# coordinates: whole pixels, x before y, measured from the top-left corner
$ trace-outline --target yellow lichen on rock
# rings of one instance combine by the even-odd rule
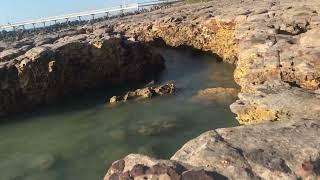
[[[210,31],[213,31],[213,35],[210,40],[209,45],[211,51],[217,54],[221,57],[223,58],[223,60],[228,62],[235,63],[236,60],[238,55],[238,50],[237,45],[235,41],[235,25],[236,25],[233,21],[229,22],[223,22],[215,20],[211,20],[207,25]]]
[[[258,123],[266,121],[272,121],[277,120],[277,118],[276,113],[270,110],[270,109],[254,106],[249,106],[247,107],[237,114],[237,120],[238,120],[240,124],[251,124]]]

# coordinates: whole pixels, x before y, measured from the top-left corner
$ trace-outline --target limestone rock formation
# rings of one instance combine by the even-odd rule
[[[237,119],[240,123],[245,124],[249,124],[266,121],[286,120],[299,118],[306,119],[317,119],[320,115],[320,97],[314,92],[299,88],[295,87],[292,87],[288,84],[276,81],[269,84],[267,83],[257,86],[256,85],[257,89],[252,92],[244,92],[239,94],[240,101],[238,100],[230,106],[232,111],[238,115]]]
[[[122,96],[114,96],[110,98],[110,103],[125,102],[129,100],[135,99],[148,98],[165,95],[172,94],[176,91],[176,88],[174,84],[172,83],[166,83],[168,84],[161,85],[157,87],[148,87],[140,89],[138,89],[134,91],[130,91],[126,93]]]
[[[320,137],[320,123],[319,119],[311,120],[294,119],[294,120],[283,121],[271,123],[262,123],[262,124],[220,129],[209,131],[190,141],[177,151],[170,161],[166,160],[158,160],[142,155],[130,155],[121,160],[115,162],[109,170],[105,178],[107,180],[117,177],[128,178],[146,177],[148,179],[156,176],[159,180],[161,176],[169,176],[172,180],[177,176],[181,178],[187,171],[202,170],[193,173],[202,175],[188,178],[194,180],[199,180],[201,176],[210,177],[216,177],[216,179],[315,179],[320,178],[320,139],[315,137]],[[159,175],[160,170],[154,170],[161,167],[162,171]],[[180,171],[176,168],[180,166]]]
[[[105,34],[100,38],[93,39],[87,35],[83,34],[69,37],[67,36],[59,39],[52,44],[45,44],[31,49],[21,55],[16,57],[12,55],[13,59],[7,60],[0,63],[0,114],[4,114],[17,111],[41,104],[47,104],[57,99],[58,97],[96,87],[101,86],[110,86],[120,84],[127,82],[139,82],[154,77],[164,69],[164,59],[158,54],[154,53],[152,49],[142,43],[129,41],[124,37]]]
[[[236,66],[234,74],[235,81],[241,86],[240,99],[230,106],[240,123],[244,124],[261,123],[261,124],[214,130],[205,133],[185,145],[168,161],[161,161],[138,155],[131,155],[115,163],[108,172],[105,179],[134,179],[144,178],[167,179],[173,177],[183,178],[183,174],[190,175],[188,179],[199,177],[209,178],[211,173],[232,179],[320,179],[320,156],[319,92],[320,86],[320,41],[320,5],[319,0],[213,0],[206,3],[182,4],[166,9],[98,23],[92,26],[66,30],[59,33],[59,38],[48,40],[51,44],[39,41],[39,46],[35,47],[35,37],[30,37],[11,44],[0,42],[0,87],[0,114],[18,107],[47,102],[65,93],[98,85],[139,79],[159,71],[163,68],[163,60],[149,49],[142,45],[141,42],[161,42],[174,47],[186,46],[216,54],[223,60]],[[123,41],[120,35],[110,35],[115,32],[125,35],[127,39]],[[205,169],[194,172],[194,168]],[[143,94],[148,95],[148,89]],[[112,61],[103,61],[108,58]],[[185,170],[180,171],[178,166]],[[271,123],[268,121],[280,121]],[[131,61],[134,66],[130,66]]]
[[[235,80],[241,87],[241,92],[247,94],[241,97],[234,107],[241,102],[245,109],[257,109],[265,112],[260,116],[250,110],[243,112],[233,107],[233,112],[237,114],[240,123],[260,122],[264,120],[272,120],[276,118],[264,118],[270,114],[281,114],[283,109],[266,109],[258,102],[253,102],[255,98],[258,88],[261,84],[267,84],[274,87],[280,84],[275,82],[287,83],[292,87],[296,87],[305,92],[303,97],[307,96],[312,97],[314,91],[320,88],[319,63],[318,59],[319,53],[320,9],[318,0],[306,0],[302,3],[298,0],[262,0],[258,1],[246,0],[213,0],[207,3],[185,4],[181,3],[170,8],[158,10],[152,12],[119,18],[111,19],[106,22],[100,22],[93,25],[67,29],[51,35],[42,34],[37,38],[31,36],[13,43],[4,43],[0,41],[1,47],[5,47],[0,54],[0,61],[5,61],[20,56],[19,52],[27,51],[38,44],[42,46],[47,42],[59,41],[55,38],[68,38],[83,35],[90,36],[94,43],[92,45],[100,47],[100,39],[109,39],[107,34],[116,32],[123,34],[132,42],[138,41],[149,42],[162,41],[166,44],[175,47],[186,46],[213,53],[219,56],[222,60],[235,64],[236,68],[234,75]],[[286,98],[294,101],[293,93],[288,93]],[[252,103],[247,103],[248,99],[242,99],[251,96]],[[274,89],[282,89],[281,86]],[[315,115],[318,111],[312,111]],[[269,98],[275,97],[270,94]],[[247,111],[247,115],[243,116]]]
[[[103,180],[118,180],[122,179],[133,180],[195,180],[193,179],[202,180],[212,180],[217,179],[214,177],[219,177],[219,175],[211,172],[207,172],[202,169],[191,169],[189,170],[174,161],[153,159],[153,158],[147,156],[135,154],[131,154],[126,157],[113,163],[111,167]]]
[[[316,0],[306,0],[302,2],[298,0],[262,0],[258,1],[246,0],[212,0],[212,2],[178,6],[161,11],[156,11],[149,14],[142,14],[135,17],[138,23],[130,18],[125,18],[121,21],[115,21],[112,25],[114,30],[132,36],[141,41],[153,42],[160,40],[173,47],[187,46],[217,54],[226,62],[234,63],[236,67],[234,78],[241,87],[238,100],[231,105],[231,110],[236,114],[240,123],[248,125],[240,127],[213,130],[205,133],[184,145],[171,159],[187,168],[202,168],[207,172],[215,172],[230,179],[320,179],[319,135],[320,131],[319,115],[320,63],[319,59],[320,49],[319,39],[320,25],[320,3]],[[208,91],[199,92],[200,95],[208,95]],[[249,125],[257,122],[261,124]]]
[[[233,112],[237,114],[240,123],[246,123],[261,122],[265,120],[276,120],[287,119],[286,116],[278,115],[290,111],[289,115],[295,117],[300,115],[284,106],[274,106],[270,110],[271,104],[266,106],[256,96],[259,92],[259,86],[264,85],[274,87],[272,93],[265,92],[269,100],[283,95],[283,84],[287,83],[291,88],[286,89],[286,102],[293,102],[297,99],[311,99],[315,96],[312,92],[320,88],[320,63],[319,58],[320,6],[318,0],[306,0],[302,3],[298,0],[262,0],[258,1],[246,0],[213,0],[209,2],[184,5],[180,5],[163,10],[135,16],[134,19],[125,17],[120,21],[112,21],[110,25],[114,31],[121,32],[140,41],[154,42],[160,40],[166,44],[174,47],[187,46],[216,54],[227,62],[234,63],[236,67],[234,78],[241,88],[240,100],[232,106]],[[307,113],[317,115],[320,110],[313,108]],[[306,103],[296,104],[297,110]],[[297,93],[297,88],[305,93]],[[242,108],[233,108],[240,104]],[[273,99],[272,102],[277,102],[277,99]]]
[[[299,177],[305,179],[316,179],[320,177],[319,171],[320,169],[320,138],[314,138],[320,136],[320,122],[318,119],[314,120],[306,120],[296,119],[292,120],[272,123],[267,123],[256,125],[213,130],[205,133],[185,144],[171,159],[190,167],[203,167],[208,171],[216,171],[231,179],[299,179]]]

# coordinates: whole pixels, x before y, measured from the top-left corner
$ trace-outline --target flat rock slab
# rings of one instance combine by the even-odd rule
[[[112,177],[120,177],[129,179],[142,178],[150,179],[154,178],[159,179],[163,178],[168,179],[188,179],[192,180],[207,179],[311,179],[315,179],[320,178],[320,120],[306,120],[296,119],[292,120],[271,123],[271,122],[259,124],[213,130],[207,132],[188,142],[179,150],[175,154],[170,160],[161,160],[138,154],[132,154],[120,160],[113,163],[106,175],[104,180],[112,179]],[[185,173],[189,177],[182,177]]]
[[[103,180],[204,180],[225,179],[225,177],[213,172],[209,172],[202,169],[187,169],[179,164],[173,161],[167,160],[161,160],[152,158],[147,156],[136,154],[131,154],[122,159],[114,162]]]
[[[298,119],[286,121],[230,128],[220,129],[209,131],[190,141],[183,146],[171,159],[178,162],[187,167],[192,168],[203,168],[207,171],[215,171],[231,179],[297,179],[300,177],[304,179],[308,178],[313,179],[320,178],[320,121],[316,120],[305,120]]]

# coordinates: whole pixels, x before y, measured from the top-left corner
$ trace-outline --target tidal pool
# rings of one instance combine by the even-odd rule
[[[194,101],[192,97],[196,95],[199,90],[212,87],[237,87],[233,80],[232,74],[234,67],[228,64],[216,61],[213,56],[182,49],[159,48],[158,50],[166,60],[167,69],[161,75],[158,84],[173,80],[179,89],[175,95],[139,101],[132,101],[128,103],[109,106],[106,102],[110,96],[122,94],[123,89],[91,91],[75,97],[69,97],[54,105],[23,113],[17,115],[0,119],[0,176],[0,180],[101,180],[109,166],[112,162],[130,153],[140,153],[154,156],[160,158],[168,158],[186,142],[206,131],[212,129],[238,125],[229,109],[230,101],[206,103]]]

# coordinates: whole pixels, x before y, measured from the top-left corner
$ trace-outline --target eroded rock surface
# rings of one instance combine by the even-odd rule
[[[320,137],[320,122],[318,119],[314,120],[303,119],[296,119],[292,120],[270,123],[263,123],[256,125],[250,125],[232,128],[226,128],[209,131],[190,141],[177,151],[170,161],[166,160],[158,160],[142,155],[130,155],[121,160],[115,162],[109,170],[105,178],[107,180],[117,177],[132,179],[136,178],[159,179],[164,176],[168,179],[184,179],[182,175],[190,171],[195,171],[200,176],[191,176],[187,179],[195,180],[199,180],[202,175],[206,178],[223,179],[313,179],[320,178],[320,139],[315,137]],[[158,168],[162,169],[161,172],[156,170]]]
[[[89,49],[104,48],[103,38],[105,33],[112,32],[118,32],[129,37],[131,42],[141,41],[148,42],[162,41],[172,47],[187,46],[217,54],[225,61],[235,64],[236,68],[234,75],[235,80],[241,87],[238,101],[231,105],[231,110],[236,114],[240,123],[245,124],[260,122],[263,124],[215,130],[210,131],[189,142],[172,157],[172,161],[165,161],[169,164],[177,164],[161,166],[165,173],[155,173],[154,167],[159,161],[135,155],[132,161],[130,156],[112,166],[105,179],[124,177],[128,179],[145,177],[159,179],[159,174],[163,179],[170,177],[170,173],[181,176],[182,172],[175,169],[178,163],[187,170],[191,168],[203,168],[207,172],[215,172],[230,179],[319,179],[320,149],[319,99],[320,79],[320,46],[319,42],[320,30],[320,0],[261,0],[257,1],[249,0],[214,0],[207,3],[185,5],[181,4],[171,8],[113,20],[96,24],[92,27],[83,27],[76,30],[62,32],[60,38],[78,37],[77,42],[83,38],[78,34],[87,34],[94,40]],[[26,68],[23,64],[38,63],[40,67],[46,67],[44,72],[56,72],[57,59],[48,58],[43,65],[38,61],[39,57],[51,57],[52,52],[69,52],[69,44],[65,50],[61,44],[56,48],[46,45],[32,49],[23,56],[11,49],[23,48],[26,52],[35,44],[30,44],[30,40],[26,39],[17,43],[1,46],[0,61],[6,61],[0,64],[1,92],[1,109],[15,102],[23,96],[24,91],[12,87],[24,87],[25,92],[34,92],[35,90],[29,81],[28,76],[20,76],[26,73],[33,74],[44,69],[32,68]],[[79,67],[78,61],[67,61],[72,63],[74,68]],[[35,76],[37,80],[51,78],[47,76]],[[72,74],[76,75],[78,70],[70,70],[66,75]],[[71,49],[84,44],[72,43]],[[79,57],[84,55],[76,53],[70,57]],[[269,123],[264,122],[283,120],[279,122]],[[58,85],[53,83],[54,87],[66,87]],[[41,82],[36,86],[44,87]],[[86,84],[86,80],[78,84]],[[105,67],[100,65],[92,68]],[[39,41],[40,44],[47,43]]]
[[[194,102],[207,103],[220,103],[229,104],[235,101],[239,92],[239,90],[235,88],[226,88],[219,87],[215,88],[209,88],[202,90],[198,91],[198,94],[192,97],[192,99]]]
[[[124,159],[114,162],[105,177],[104,180],[118,180],[122,179],[131,180],[196,180],[194,179],[201,180],[213,180],[217,177],[222,177],[222,176],[212,172],[208,172],[202,169],[187,169],[179,164],[173,161],[167,160],[160,160],[152,158],[147,156],[135,154],[131,154],[124,158]]]
[[[320,3],[316,0],[306,0],[302,2],[297,0],[266,0],[256,1],[246,0],[224,1],[214,0],[206,3],[182,5],[167,9],[125,18],[120,21],[114,21],[110,24],[114,31],[125,33],[137,40],[151,42],[161,40],[168,45],[176,47],[183,46],[189,46],[201,50],[215,53],[225,61],[236,64],[236,69],[234,75],[235,80],[241,87],[240,99],[235,105],[231,106],[233,112],[237,114],[240,123],[246,123],[261,122],[265,120],[280,120],[288,117],[280,115],[289,111],[289,116],[295,117],[300,115],[299,111],[295,111],[285,106],[266,106],[261,103],[265,98],[257,96],[260,86],[264,85],[273,88],[272,94],[265,91],[265,96],[273,102],[286,102],[300,100],[300,103],[295,104],[297,109],[307,103],[302,102],[304,98],[309,99],[314,97],[314,91],[320,88],[319,34],[320,30]],[[316,115],[320,112],[318,108],[311,108],[308,113]],[[246,111],[236,108],[240,104]],[[286,83],[291,87],[285,91],[281,90],[287,87]],[[304,93],[295,93],[302,90]]]
[[[320,138],[316,138],[320,136],[320,122],[318,119],[314,120],[308,120],[297,119],[285,121],[253,125],[231,128],[213,130],[205,133],[185,144],[171,159],[180,163],[188,167],[202,167],[207,171],[215,171],[231,179],[297,179],[301,178],[306,179],[315,179],[320,178],[320,168],[319,164],[320,160]]]
[[[64,95],[100,86],[111,86],[125,83],[129,81],[134,82],[143,81],[150,78],[153,78],[164,69],[164,61],[161,55],[154,53],[152,49],[142,43],[130,41],[126,38],[119,35],[114,35],[104,34],[98,37],[82,34],[74,36],[68,36],[58,39],[54,43],[37,46],[25,52],[22,50],[22,55],[15,57],[17,55],[11,55],[13,59],[7,60],[2,57],[3,62],[0,63],[0,115],[25,109],[36,105],[49,103]]]
[[[320,179],[319,157],[320,109],[319,104],[320,92],[320,63],[319,59],[320,53],[319,35],[320,31],[320,2],[316,0],[262,0],[258,1],[246,0],[213,0],[212,2],[178,6],[164,10],[136,16],[140,21],[132,18],[125,18],[121,21],[113,22],[112,27],[115,31],[122,32],[141,41],[156,41],[161,40],[168,45],[176,47],[183,46],[190,46],[197,49],[214,53],[221,57],[225,61],[235,64],[236,68],[234,75],[235,80],[241,87],[238,100],[230,106],[232,110],[241,124],[249,124],[241,127],[212,130],[192,140],[182,147],[171,159],[187,168],[202,168],[208,172],[216,172],[230,179]],[[199,93],[198,97],[203,97],[209,93],[205,91]],[[261,124],[248,125],[256,122]]]
[[[302,4],[300,0],[262,0],[258,1],[246,0],[214,0],[207,3],[189,4],[181,3],[170,8],[158,10],[147,13],[119,18],[97,23],[92,26],[86,26],[66,30],[50,35],[41,34],[41,38],[32,37],[23,39],[18,42],[7,44],[0,43],[1,47],[5,47],[0,54],[0,62],[20,55],[15,49],[24,49],[18,52],[26,51],[34,46],[54,42],[58,38],[77,36],[85,33],[97,42],[107,33],[116,32],[123,34],[133,41],[156,42],[160,40],[169,45],[174,47],[187,46],[216,54],[225,61],[236,64],[234,76],[235,80],[241,87],[241,92],[247,94],[239,97],[240,101],[231,107],[233,112],[237,114],[241,123],[261,122],[265,120],[279,120],[283,118],[265,118],[270,113],[266,115],[265,108],[257,97],[259,86],[266,85],[272,87],[281,86],[273,89],[283,89],[284,82],[293,87],[299,88],[306,93],[302,96],[293,92],[294,88],[279,92],[273,91],[273,93],[285,94],[286,100],[295,101],[296,96],[312,98],[314,91],[320,88],[319,59],[320,6],[318,0],[304,0]],[[281,114],[289,109],[275,108],[266,110],[272,114]],[[260,113],[251,113],[253,110],[241,111],[237,108],[236,104],[241,104],[244,109],[258,109]],[[291,116],[299,116],[293,111]],[[269,99],[277,97],[270,94]],[[317,114],[319,110],[311,112]],[[96,43],[98,48],[100,43]]]
[[[257,90],[256,88],[253,92],[243,92],[238,95],[240,99],[231,105],[231,110],[237,114],[239,122],[243,124],[248,124],[266,121],[286,120],[299,118],[306,119],[317,119],[320,115],[320,100],[319,95],[315,92],[310,91],[300,88],[296,87],[292,87],[288,84],[277,81],[272,83],[267,83],[260,85],[256,86]]]
[[[176,90],[176,88],[174,84],[172,83],[166,83],[168,84],[161,85],[157,87],[148,87],[140,89],[138,89],[134,91],[130,91],[126,93],[122,96],[114,96],[110,98],[110,103],[125,102],[129,100],[148,98],[152,98],[153,97],[166,95],[173,94]]]

